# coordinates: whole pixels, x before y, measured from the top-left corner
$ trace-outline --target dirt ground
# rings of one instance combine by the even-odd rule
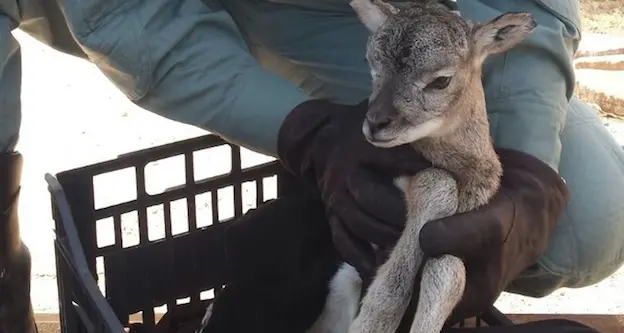
[[[580,0],[581,6],[581,12],[583,19],[582,23],[584,32],[607,34],[624,36],[624,22],[621,17],[624,17],[624,0]]]
[[[25,155],[25,162],[20,210],[24,239],[31,250],[34,262],[32,296],[36,312],[49,313],[58,311],[52,238],[53,222],[50,215],[50,204],[44,174],[57,172],[113,158],[120,154],[206,134],[206,132],[193,127],[172,122],[134,106],[91,64],[59,53],[45,46],[19,31],[14,33],[21,43],[23,52],[23,125],[18,149]],[[624,314],[624,268],[599,284],[577,290],[562,289],[545,298],[537,299],[504,294],[496,305],[505,313],[563,313]],[[624,1],[618,0],[581,1],[586,18],[584,23],[586,31],[624,35],[623,11]],[[123,184],[118,180],[103,185],[101,193],[103,200],[110,200],[124,192]],[[624,123],[609,119],[608,126],[619,142],[624,144]],[[250,161],[266,161],[266,158],[246,151],[245,156]],[[153,185],[155,190],[164,188],[169,184],[159,183]],[[160,172],[165,173],[168,169],[163,162]],[[215,173],[223,166],[213,164]],[[598,298],[599,302],[589,301]]]

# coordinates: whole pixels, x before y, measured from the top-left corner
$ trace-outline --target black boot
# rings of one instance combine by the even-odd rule
[[[30,252],[21,240],[19,231],[18,210],[18,202],[20,186],[22,163],[22,155],[16,152],[0,154],[0,333],[36,333],[37,329],[35,324],[30,296],[31,262]]]

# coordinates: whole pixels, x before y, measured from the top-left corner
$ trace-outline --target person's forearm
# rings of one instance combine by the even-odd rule
[[[241,63],[242,67],[232,71],[218,70],[207,73],[202,77],[194,77],[197,73],[189,74],[189,81],[177,80],[177,84],[166,86],[162,85],[141,102],[141,106],[161,114],[171,119],[200,127],[222,137],[228,141],[247,148],[277,158],[277,140],[280,127],[287,115],[299,104],[305,101],[309,98],[289,82],[255,65]],[[184,98],[164,100],[171,96],[188,96]],[[173,112],[160,113],[160,110],[177,110]],[[166,93],[159,93],[159,89],[168,89]]]
[[[288,81],[264,70],[258,66],[247,70],[240,78],[236,88],[237,96],[233,96],[229,103],[228,110],[218,113],[214,113],[213,117],[200,125],[211,132],[217,133],[229,141],[270,156],[277,157],[277,147],[278,133],[285,118],[297,105],[309,99],[308,95],[300,91]]]
[[[517,47],[503,55],[494,56],[484,65],[484,83],[488,110],[494,142],[497,147],[515,149],[533,155],[557,170],[561,151],[560,134],[564,125],[568,103],[572,95],[575,82],[572,57],[580,39],[578,7],[578,1],[571,0],[564,3],[557,1],[469,0],[459,0],[458,4],[463,15],[472,20],[479,21],[490,19],[505,12],[528,11],[534,15],[538,24],[532,35]]]
[[[212,12],[198,14],[196,21],[176,21],[177,25],[162,37],[149,55],[151,64],[153,64],[151,81],[145,94],[136,99],[136,103],[142,107],[173,120],[200,127],[222,137],[231,142],[261,153],[276,157],[278,132],[283,121],[292,109],[310,98],[288,80],[262,68],[249,51],[236,25],[227,12],[221,9]],[[147,26],[145,35],[160,34],[160,30],[152,31]]]

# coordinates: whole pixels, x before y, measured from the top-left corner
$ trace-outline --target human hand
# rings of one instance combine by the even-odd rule
[[[453,324],[463,319],[479,315],[491,306],[506,287],[527,268],[536,263],[546,250],[550,236],[563,212],[569,196],[565,181],[551,168],[535,157],[510,149],[496,149],[503,165],[503,175],[500,189],[487,205],[476,210],[429,222],[422,229],[420,235],[421,248],[426,255],[436,257],[447,254],[459,257],[464,261],[467,272],[467,278],[464,296],[446,323]]]
[[[281,128],[278,146],[278,156],[286,168],[302,178],[320,193],[332,231],[334,243],[345,260],[356,268],[360,274],[368,274],[375,269],[375,252],[369,243],[380,245],[394,243],[404,227],[406,212],[402,194],[392,183],[392,178],[404,174],[413,174],[431,165],[408,146],[389,148],[377,148],[365,140],[362,130],[362,126],[367,109],[367,100],[355,106],[340,105],[321,100],[315,100],[300,105],[288,116]]]

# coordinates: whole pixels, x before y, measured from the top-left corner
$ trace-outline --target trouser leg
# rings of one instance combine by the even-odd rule
[[[551,238],[546,252],[536,265],[528,269],[509,286],[509,291],[535,297],[547,295],[560,287],[579,288],[599,282],[618,270],[624,260],[624,174],[624,152],[596,114],[587,104],[573,96],[568,109],[565,127],[561,135],[562,151],[559,170],[570,189],[570,201]]]
[[[35,333],[37,330],[34,322],[33,311],[30,298],[31,259],[29,251],[21,240],[19,230],[19,222],[17,214],[21,172],[22,158],[19,153],[2,153],[0,157],[0,333]]]
[[[33,316],[33,312],[30,294],[31,272],[31,257],[28,249],[21,240],[18,213],[18,202],[21,179],[22,157],[20,153],[15,151],[18,140],[21,121],[21,87],[22,63],[20,45],[11,32],[19,26],[23,30],[35,38],[61,51],[80,57],[85,56],[71,36],[56,1],[8,1],[0,1],[0,333],[33,333],[37,331]]]
[[[21,123],[20,97],[21,91],[21,53],[20,46],[16,39],[12,35],[11,31],[17,26],[17,22],[2,12],[2,8],[0,6],[0,153],[10,153],[15,149],[18,138],[19,130]]]
[[[31,258],[28,250],[21,240],[19,229],[19,220],[17,215],[22,163],[22,156],[14,151],[17,142],[20,120],[21,57],[19,45],[10,32],[16,27],[16,21],[8,17],[0,8],[0,333],[32,333],[36,332],[30,295]]]

